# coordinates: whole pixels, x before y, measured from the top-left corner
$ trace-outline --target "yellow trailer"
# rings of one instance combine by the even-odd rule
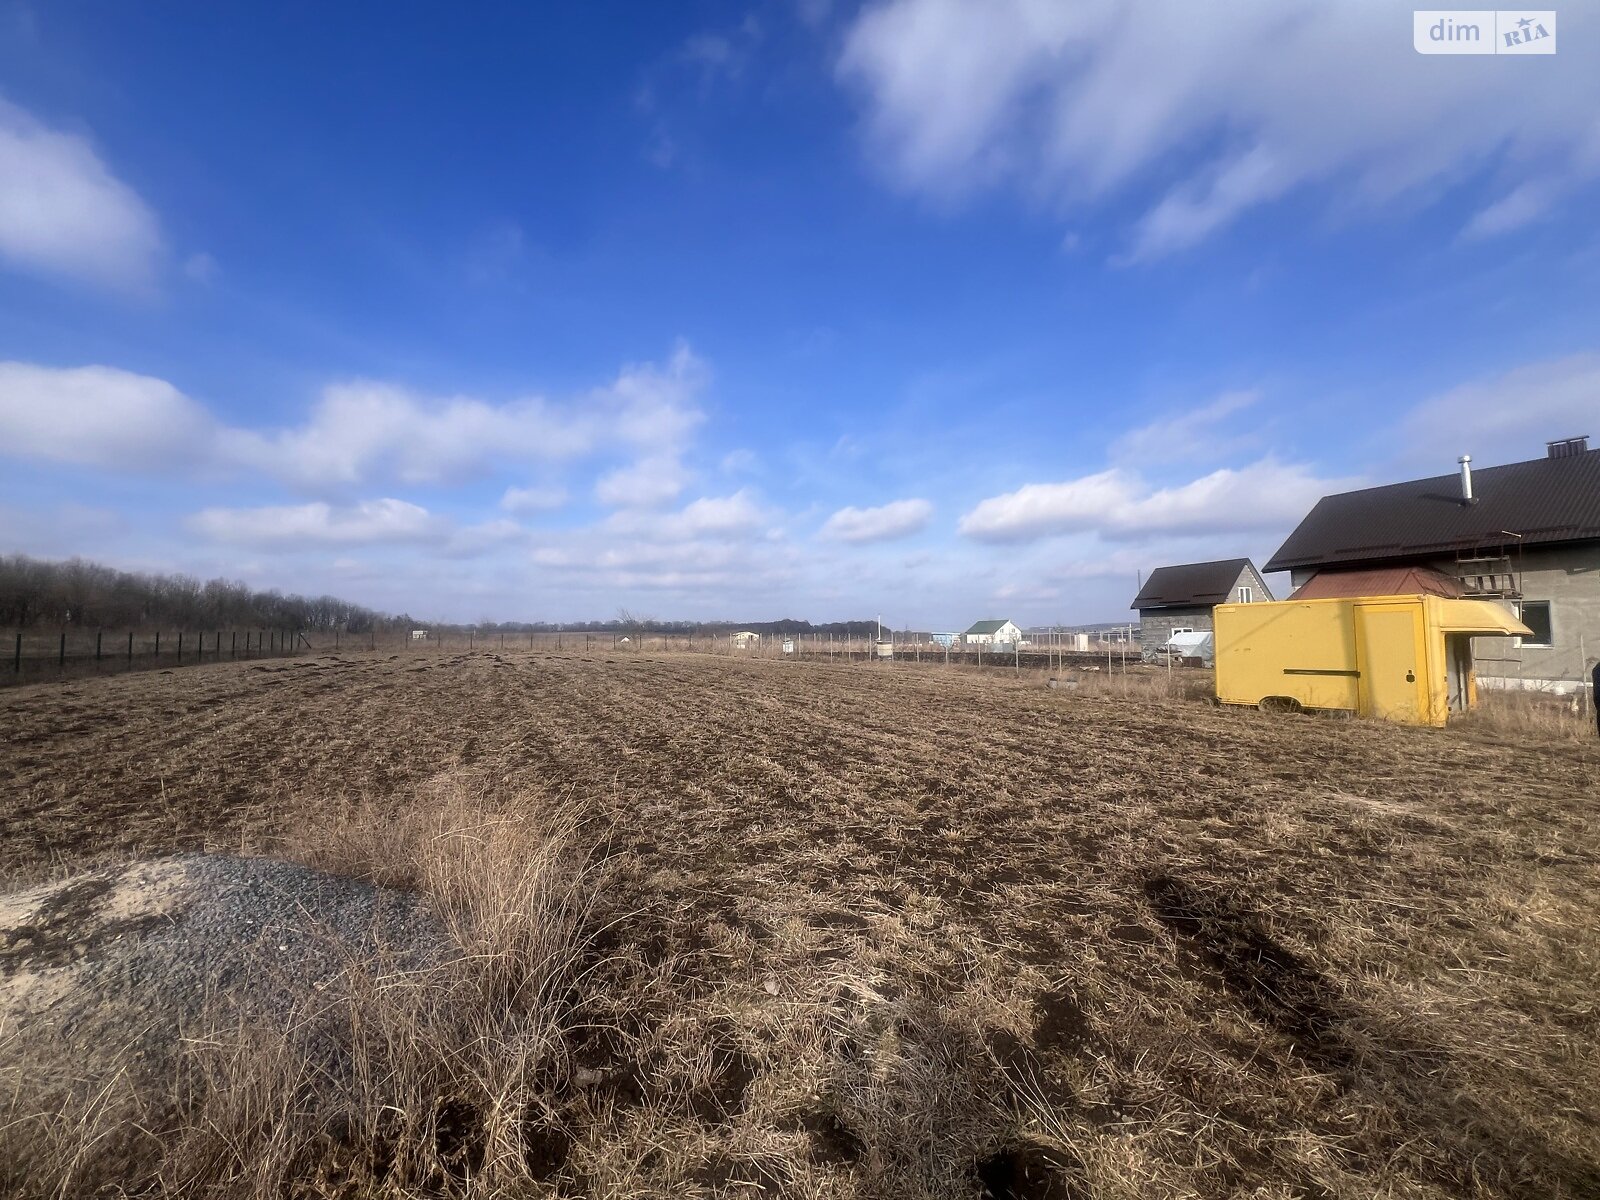
[[[1341,711],[1403,723],[1443,726],[1452,713],[1468,711],[1477,702],[1470,643],[1473,636],[1526,636],[1531,632],[1500,605],[1485,600],[1457,599],[1419,594],[1219,605],[1214,611],[1216,687],[1219,701],[1228,704]]]

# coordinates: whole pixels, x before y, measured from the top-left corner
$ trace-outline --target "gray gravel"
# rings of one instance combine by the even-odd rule
[[[218,1028],[286,1032],[292,1046],[322,1068],[336,1071],[343,1054],[344,1003],[352,973],[428,972],[452,960],[452,941],[428,905],[409,894],[271,859],[191,854],[97,871],[0,899],[0,1069],[24,1067],[23,1077],[40,1086],[92,1079],[108,1070],[128,1070],[132,1081],[172,1079],[180,1039]]]

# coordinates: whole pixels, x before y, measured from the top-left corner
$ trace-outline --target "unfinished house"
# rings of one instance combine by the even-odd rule
[[[1269,601],[1275,599],[1260,574],[1247,557],[1159,567],[1144,582],[1131,607],[1139,612],[1141,656],[1145,662],[1159,661],[1170,652],[1166,649],[1176,634],[1209,633],[1214,630],[1212,611],[1218,604]],[[1212,652],[1209,640],[1202,652],[1208,659]]]
[[[1473,652],[1479,684],[1569,692],[1581,686],[1590,664],[1600,653],[1600,450],[1590,450],[1586,436],[1550,442],[1543,458],[1474,470],[1470,456],[1461,456],[1458,472],[1323,497],[1266,565],[1266,571],[1288,570],[1300,596],[1363,595],[1421,591],[1495,600],[1510,609],[1533,635],[1474,639]]]

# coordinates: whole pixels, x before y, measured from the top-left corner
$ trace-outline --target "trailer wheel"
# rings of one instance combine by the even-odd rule
[[[1260,711],[1271,713],[1299,713],[1303,711],[1303,707],[1299,701],[1293,697],[1277,696],[1269,696],[1261,699],[1257,706]]]

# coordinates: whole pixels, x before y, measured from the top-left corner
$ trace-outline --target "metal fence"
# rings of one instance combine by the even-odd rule
[[[237,630],[77,630],[12,632],[7,638],[8,659],[0,670],[0,684],[12,684],[47,679],[202,664],[209,662],[295,655],[313,648],[300,630],[252,629]]]

